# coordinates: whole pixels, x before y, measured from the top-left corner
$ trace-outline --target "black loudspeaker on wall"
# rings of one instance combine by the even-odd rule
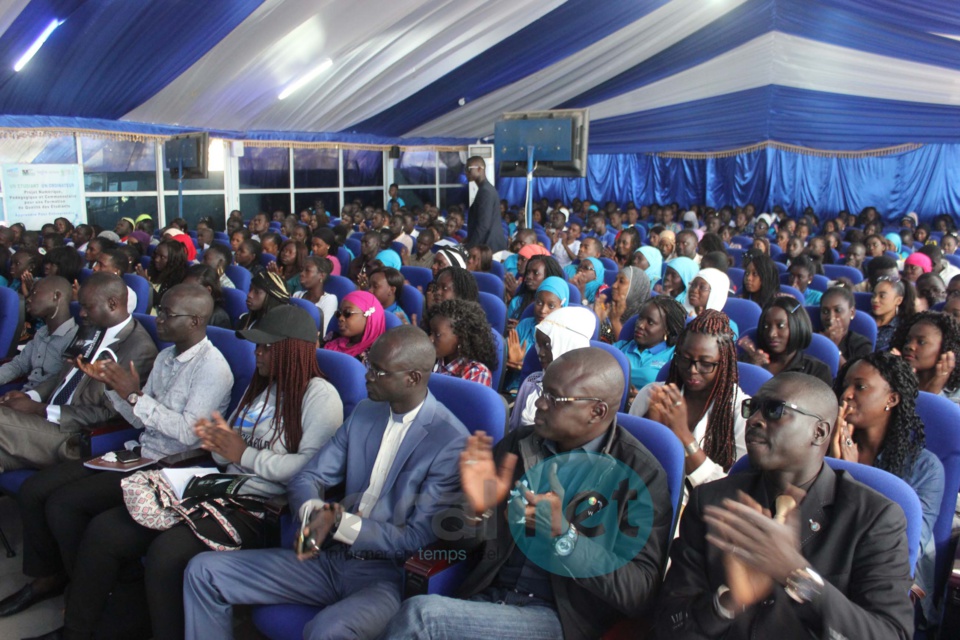
[[[389,151],[389,159],[400,159],[400,150],[399,146],[392,146]]]

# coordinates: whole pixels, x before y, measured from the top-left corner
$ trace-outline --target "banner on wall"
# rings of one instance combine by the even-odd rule
[[[36,230],[60,217],[65,218],[75,225],[86,223],[86,215],[81,168],[78,164],[4,164],[0,173],[4,198],[4,216],[7,226],[20,222],[31,230]]]

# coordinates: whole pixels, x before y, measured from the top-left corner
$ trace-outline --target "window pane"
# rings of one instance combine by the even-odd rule
[[[434,203],[436,199],[436,194],[435,190],[432,186],[428,188],[418,188],[414,189],[408,188],[400,188],[400,197],[404,202],[406,208],[411,209],[415,207],[421,207],[426,203]]]
[[[286,193],[272,193],[268,194],[246,193],[240,193],[240,209],[243,215],[243,219],[247,221],[251,220],[260,211],[270,214],[274,211],[279,210],[289,213],[290,201],[289,192]]]
[[[156,191],[155,141],[139,142],[81,137],[81,145],[84,162],[84,182],[86,191]]]
[[[430,185],[435,184],[436,153],[431,151],[402,152],[395,173],[395,180],[399,186],[408,185]]]
[[[464,207],[468,206],[469,191],[467,185],[461,187],[445,188],[440,188],[440,202],[438,206],[441,210],[447,210],[450,205],[459,205]]]
[[[183,179],[183,191],[200,190],[224,189],[223,154],[223,141],[218,139],[210,139],[210,145],[208,151],[208,179]],[[169,170],[166,170],[166,163],[165,150],[162,150],[162,159],[164,190],[177,192],[178,188],[177,181],[171,178]]]
[[[243,156],[238,158],[239,166],[239,177],[240,189],[256,188],[285,189],[290,187],[289,164],[289,152],[288,148],[264,147],[245,147]]]
[[[439,181],[442,185],[445,183],[450,184],[466,183],[466,179],[464,171],[467,157],[466,151],[460,152],[439,152]]]
[[[343,149],[343,157],[344,187],[362,186],[383,186],[383,153],[378,151]],[[381,201],[376,203],[375,206],[382,206],[382,195]]]
[[[212,217],[215,230],[223,230],[225,226],[225,204],[223,195],[217,194],[213,195],[183,195],[183,210],[182,217],[186,219],[191,230],[195,229],[198,221],[203,217]],[[167,222],[182,216],[178,211],[178,195],[166,195],[164,199]]]
[[[118,220],[122,217],[130,217],[134,219],[144,213],[151,215],[155,221],[158,220],[157,196],[137,196],[133,197],[86,197],[87,216],[89,224],[96,225],[107,230],[113,230]]]
[[[73,136],[62,136],[53,138],[36,137],[0,140],[0,163],[41,164],[63,164],[76,163],[76,148]]]
[[[295,211],[299,212],[303,209],[313,207],[319,208],[316,204],[319,200],[330,217],[339,217],[341,209],[338,192],[324,192],[322,193],[299,193],[295,194]]]
[[[339,188],[338,161],[338,149],[294,149],[294,188]]]
[[[378,208],[384,205],[383,189],[372,189],[367,190],[350,191],[344,192],[344,199],[345,203],[350,203],[359,202],[361,206],[365,206],[370,205]]]

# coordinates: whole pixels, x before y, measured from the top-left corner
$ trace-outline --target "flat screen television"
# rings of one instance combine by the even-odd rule
[[[534,149],[534,177],[586,177],[589,130],[588,109],[571,109],[504,113],[502,119],[496,123],[495,142],[497,157],[500,161],[499,172],[500,177],[525,177],[527,173],[527,157],[530,146]]]
[[[167,168],[173,179],[180,179],[180,175],[181,159],[182,161],[183,179],[206,179],[208,175],[208,162],[209,134],[204,132],[175,135],[164,143],[164,154]]]

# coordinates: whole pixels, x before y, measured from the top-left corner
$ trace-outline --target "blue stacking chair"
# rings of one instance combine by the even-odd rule
[[[730,267],[726,272],[731,284],[731,288],[738,294],[741,292],[743,284],[744,269],[736,267]]]
[[[857,310],[870,314],[872,311],[871,300],[872,302],[872,293],[868,292],[854,292],[855,302],[855,306]]]
[[[144,328],[150,335],[159,351],[173,345],[175,343],[160,340],[157,333],[156,322],[156,317],[148,314],[135,312],[132,315]]]
[[[943,257],[947,262],[956,267],[960,268],[960,255],[952,254],[944,254]]]
[[[134,311],[141,314],[149,313],[152,306],[152,301],[154,291],[150,283],[144,278],[136,274],[128,273],[121,276],[128,287],[134,291],[137,296],[137,304]]]
[[[840,264],[824,264],[823,267],[825,276],[832,281],[842,277],[848,278],[855,284],[862,282],[864,278],[862,273],[858,268]]]
[[[433,280],[432,270],[424,267],[404,266],[399,269],[409,284],[425,293],[427,291],[427,287]]]
[[[919,499],[915,491],[907,483],[890,473],[877,468],[826,456],[825,461],[833,470],[848,472],[857,481],[875,490],[900,506],[906,516],[910,566],[912,574],[918,556],[923,516]],[[742,456],[730,469],[730,474],[744,472],[751,468],[748,456]]]
[[[762,311],[758,304],[750,300],[739,298],[728,297],[724,305],[723,310],[737,325],[741,335],[749,329],[756,329]]]
[[[505,270],[503,266],[499,261],[493,260],[491,264],[491,268],[490,273],[496,276],[502,280],[505,276]]]
[[[629,362],[624,353],[615,348],[611,345],[597,340],[590,340],[590,346],[602,349],[613,356],[621,368],[625,381],[623,393],[620,406],[621,411],[626,409],[627,401],[629,390],[630,375],[631,371]]]
[[[384,317],[385,321],[385,330],[389,330],[397,327],[402,326],[403,323],[401,319],[394,314],[390,313],[386,313]]]
[[[354,256],[358,256],[361,255],[361,244],[359,238],[351,237],[345,240],[344,245],[350,249]],[[362,237],[362,234],[359,235]]]
[[[343,403],[344,419],[351,415],[356,406],[363,400],[367,398],[366,385],[366,368],[358,359],[344,353],[323,349],[317,349],[317,361],[321,371],[336,389]]]
[[[218,327],[207,327],[207,337],[216,348],[220,350],[229,365],[234,377],[234,383],[231,394],[231,400],[226,415],[230,415],[239,404],[246,389],[249,385],[256,367],[254,353],[256,346],[251,342],[238,337],[234,331]]]
[[[785,284],[781,284],[779,289],[782,294],[786,294],[792,296],[797,300],[802,303],[805,301],[805,296],[797,289],[789,285]]]
[[[503,300],[504,292],[504,284],[503,279],[491,273],[479,272],[471,272],[475,280],[480,291],[489,293]]]
[[[293,305],[298,306],[308,312],[315,323],[317,327],[318,333],[323,329],[321,326],[321,316],[318,307],[307,299],[290,297],[289,302]]]
[[[214,242],[224,244],[229,246],[230,243],[230,239],[228,234],[224,232],[220,231],[214,231]]]
[[[497,442],[503,437],[507,418],[505,401],[494,390],[479,384],[450,376],[433,374],[428,383],[429,391],[472,432],[483,430]],[[253,621],[258,630],[272,640],[298,640],[302,638],[304,626],[322,609],[309,605],[284,604],[257,606],[253,610]],[[466,572],[467,563],[459,563],[457,567],[433,585],[437,589],[445,588],[453,581],[462,579]]]
[[[423,313],[424,301],[423,294],[414,286],[405,284],[399,296],[398,303],[401,308],[407,315],[410,318],[411,322],[415,324],[420,320]]]
[[[238,265],[227,265],[225,268],[225,274],[234,284],[237,289],[243,291],[244,294],[248,293],[252,276],[251,272],[245,268]]]
[[[332,275],[327,277],[324,283],[324,290],[335,295],[337,299],[341,303],[345,296],[357,289],[356,285],[352,281],[345,277]]]
[[[7,287],[1,287],[0,292],[0,356],[17,356],[17,344],[23,328],[24,320],[24,307],[17,292]]]
[[[742,268],[743,264],[743,255],[746,250],[742,249],[728,248],[727,253],[733,260],[733,266],[738,268]]]
[[[787,267],[785,263],[780,261],[775,261],[774,264],[780,274],[787,273]],[[786,254],[782,254],[781,257],[786,259]]]
[[[242,315],[248,311],[246,304],[247,293],[238,288],[234,289],[222,289],[223,298],[224,302],[223,307],[228,314],[234,326],[236,326],[237,322]]]
[[[610,286],[615,282],[619,271],[619,265],[612,259],[601,257],[599,259],[603,265],[605,270],[604,275],[604,283]]]
[[[346,274],[349,270],[350,260],[351,262],[350,254],[346,248],[342,247],[338,247],[337,255],[336,258],[340,264],[341,270],[341,274]]]
[[[266,253],[262,253],[260,257],[260,265],[266,268],[272,262],[276,262],[276,257],[272,254]]]
[[[499,392],[501,388],[505,366],[507,352],[506,351],[506,344],[503,335],[491,327],[491,334],[493,337],[495,348],[498,358],[497,366],[491,370],[492,385],[492,389]]]
[[[855,316],[850,324],[850,330],[861,335],[870,340],[871,344],[875,346],[877,334],[877,328],[875,320],[867,313],[863,311],[857,310]],[[805,307],[810,317],[813,329],[816,333],[822,331],[823,327],[820,315],[820,307],[809,305]]]
[[[502,335],[506,330],[507,309],[502,299],[492,294],[481,291],[479,294],[479,303],[483,309],[492,328]]]
[[[92,269],[84,267],[80,269],[80,271],[77,280],[80,285],[83,285],[90,276],[94,273]]]

